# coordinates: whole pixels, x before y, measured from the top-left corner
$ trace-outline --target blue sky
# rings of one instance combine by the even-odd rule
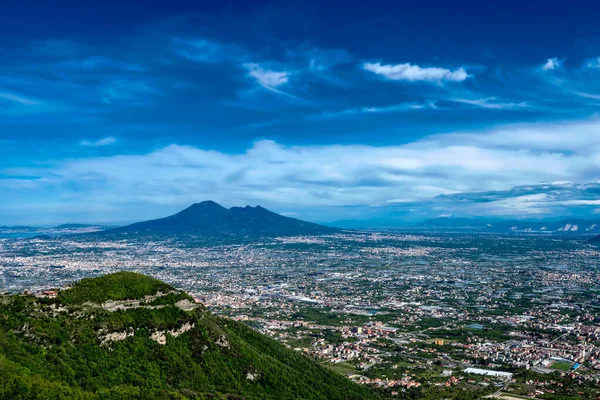
[[[211,199],[228,206],[258,204],[289,215],[316,221],[343,219],[393,218],[410,221],[439,216],[487,216],[511,218],[597,217],[600,210],[600,36],[597,30],[600,6],[588,1],[520,1],[486,2],[465,1],[337,2],[103,2],[93,6],[79,2],[13,1],[0,16],[0,224],[48,224],[63,222],[124,222],[166,215],[194,202]]]

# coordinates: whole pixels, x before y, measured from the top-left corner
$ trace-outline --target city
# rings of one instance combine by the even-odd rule
[[[243,243],[198,243],[180,238],[150,241],[87,236],[57,237],[53,239],[0,239],[1,291],[16,292],[27,290],[40,294],[84,277],[124,270],[146,273],[186,291],[215,313],[244,323],[361,384],[375,387],[389,396],[402,398],[410,393],[435,393],[439,396],[467,391],[473,396],[521,396],[546,398],[550,395],[593,397],[600,387],[600,291],[596,283],[600,280],[599,248],[583,235],[538,234],[506,234],[367,232],[347,231],[330,235],[283,237]]]

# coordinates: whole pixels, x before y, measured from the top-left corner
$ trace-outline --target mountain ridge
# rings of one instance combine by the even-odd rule
[[[428,219],[417,223],[408,223],[392,219],[346,220],[335,221],[326,225],[346,229],[395,229],[416,231],[421,230],[450,230],[493,233],[528,232],[551,233],[600,233],[600,220],[577,218],[563,218],[543,220],[523,220],[490,218],[441,217]]]
[[[6,231],[15,232],[66,232],[64,233],[82,231],[86,229],[90,229],[105,230],[112,229],[116,227],[115,225],[94,224],[76,223],[66,223],[61,225],[45,227],[33,226],[8,226],[6,225],[0,226],[0,232],[8,232]]]
[[[186,293],[156,279],[134,272],[119,272],[92,278],[85,278],[58,292],[54,298],[26,294],[0,295],[3,310],[0,328],[0,399],[111,400],[228,400],[260,399],[355,400],[380,398],[373,390],[354,383],[310,358],[295,351],[239,322],[215,316]]]
[[[583,233],[600,232],[600,221],[591,219],[573,218],[566,218],[543,220],[520,220],[473,218],[437,218],[425,221],[419,226],[431,228],[441,227],[478,230],[486,232],[534,232],[547,233],[551,232],[558,233]]]
[[[255,237],[266,236],[288,236],[333,233],[341,230],[293,218],[283,216],[268,210],[261,206],[232,207],[228,209],[211,200],[200,202],[196,203],[177,213],[166,217],[136,223],[102,232],[120,234],[132,233],[143,234],[187,234],[205,236]]]

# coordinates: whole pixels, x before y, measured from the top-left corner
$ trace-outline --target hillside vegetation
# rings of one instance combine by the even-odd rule
[[[365,399],[378,398],[368,389],[354,384],[342,376],[323,368],[311,359],[297,353],[237,322],[215,317],[200,305],[191,303],[187,295],[158,280],[132,273],[119,273],[80,281],[54,299],[42,299],[31,296],[17,295],[0,297],[0,399],[180,399]],[[107,301],[127,305],[124,309],[108,309],[100,303]],[[151,295],[153,301],[145,301]]]
[[[70,305],[81,304],[85,302],[90,302],[99,303],[110,300],[141,299],[145,296],[155,295],[159,292],[166,293],[172,291],[173,287],[159,280],[140,274],[129,272],[120,272],[95,278],[85,278],[73,284],[71,289],[60,292],[58,296],[61,303]]]

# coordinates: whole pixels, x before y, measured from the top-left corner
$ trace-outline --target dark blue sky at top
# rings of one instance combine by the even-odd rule
[[[262,203],[279,211],[317,220],[408,214],[410,220],[441,215],[471,215],[464,201],[449,204],[447,196],[506,190],[508,201],[494,200],[475,213],[517,217],[596,214],[596,204],[584,193],[597,179],[595,123],[600,101],[600,4],[592,1],[376,1],[364,2],[136,1],[72,2],[8,1],[0,15],[0,192],[7,201],[0,222],[72,220],[114,221],[155,216],[210,197],[229,205]],[[569,185],[570,197],[536,190],[515,200],[513,188],[558,181]],[[529,168],[525,155],[540,168]],[[553,177],[546,165],[556,166]]]

